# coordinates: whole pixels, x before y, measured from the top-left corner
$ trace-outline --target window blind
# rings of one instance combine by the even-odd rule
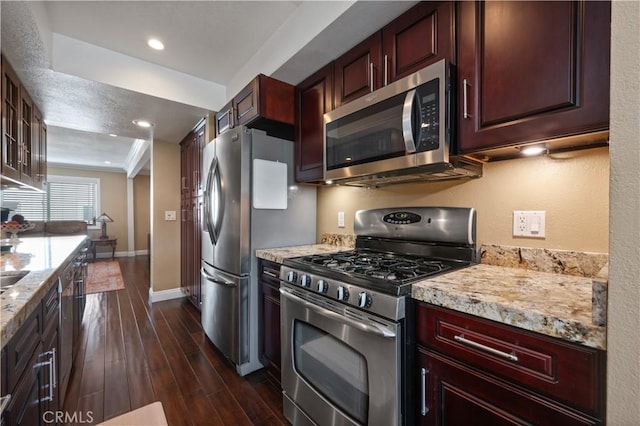
[[[89,222],[95,217],[99,208],[98,202],[99,196],[99,179],[74,177],[50,176],[47,184],[45,193],[19,190],[5,190],[2,194],[2,205],[14,209],[11,215],[20,214],[30,221],[44,221],[81,220]]]

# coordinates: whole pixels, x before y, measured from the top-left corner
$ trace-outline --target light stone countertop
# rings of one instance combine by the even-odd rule
[[[314,245],[309,245],[288,247],[264,249],[260,249],[256,250],[256,257],[278,263],[282,264],[285,258],[297,257],[317,254],[332,253],[342,251],[353,250],[350,247],[325,244],[316,244]]]
[[[14,274],[23,271],[29,271],[26,275],[9,289],[0,295],[0,348],[3,348],[32,312],[40,307],[41,300],[46,294],[57,282],[58,273],[64,265],[73,258],[74,254],[86,238],[86,236],[58,236],[54,237],[23,237],[10,253],[3,253],[0,257],[0,270],[4,274]]]
[[[512,267],[478,264],[471,267],[444,274],[412,285],[412,297],[418,300],[531,331],[600,349],[606,350],[606,328],[594,324],[595,313],[592,298],[593,277],[577,276]],[[257,250],[256,257],[282,264],[285,258],[315,254],[351,250],[351,247],[322,244]],[[599,278],[606,282],[607,276]]]
[[[479,264],[464,269],[444,274],[413,284],[412,289],[413,298],[424,302],[550,336],[600,349],[606,350],[606,327],[593,325],[592,287],[594,279],[560,274],[497,266]]]

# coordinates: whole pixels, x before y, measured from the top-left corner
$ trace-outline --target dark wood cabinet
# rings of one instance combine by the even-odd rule
[[[206,120],[202,120],[196,126],[181,142],[181,267],[181,286],[189,301],[200,310],[201,298],[200,266],[201,258],[201,215],[203,183],[201,173],[202,152],[206,143]]]
[[[455,45],[455,2],[449,1],[441,1],[439,2],[420,2],[411,9],[391,22],[382,29],[383,57],[383,85],[407,76],[443,58],[454,64],[456,60]]]
[[[335,83],[334,102],[334,107],[336,108],[343,104],[358,98],[374,91],[382,86],[382,70],[381,72],[382,45],[381,32],[377,32],[334,61],[334,79]]]
[[[454,32],[455,2],[421,2],[335,60],[335,79],[334,108],[367,94],[394,81],[407,76],[443,58],[455,64],[455,36]]]
[[[537,141],[607,130],[609,110],[610,3],[598,1],[549,2],[488,1],[484,2],[459,2],[457,27],[458,43],[458,146],[461,153],[491,152],[492,149]]]
[[[2,376],[2,395],[11,394],[11,399],[2,418],[4,426],[57,424],[54,417],[43,417],[45,412],[54,412],[59,409],[59,371],[58,367],[61,363],[58,338],[59,318],[59,300],[58,287],[54,286],[41,302],[41,306],[32,313],[3,349]]]
[[[260,259],[259,260],[259,274],[260,300],[259,311],[260,325],[259,336],[260,348],[259,352],[261,361],[265,367],[270,378],[280,386],[281,378],[281,342],[280,319],[280,303],[279,282],[280,264]]]
[[[295,116],[294,103],[294,87],[282,81],[260,74],[246,86],[240,92],[216,114],[217,135],[239,125],[260,129],[272,136],[293,140]]]
[[[323,161],[324,127],[323,115],[333,109],[333,64],[329,64],[319,70],[299,84],[296,88],[296,126],[295,149],[295,179],[299,182],[310,182],[314,183],[321,182],[323,178]]]
[[[4,176],[13,179],[20,180],[20,161],[22,153],[22,146],[19,134],[20,128],[20,112],[21,108],[20,87],[21,86],[17,76],[8,62],[2,57],[2,149],[2,167],[1,171]]]
[[[596,349],[552,338],[450,310],[419,303],[417,309],[417,337],[418,347],[416,379],[419,423],[427,425],[464,424],[473,418],[474,424],[498,425],[503,424],[555,424],[572,425],[601,424],[604,418],[605,352]]]
[[[46,178],[46,127],[43,122],[42,115],[21,83],[8,61],[2,56],[2,86],[2,145],[0,165],[2,176],[14,182],[42,189]]]

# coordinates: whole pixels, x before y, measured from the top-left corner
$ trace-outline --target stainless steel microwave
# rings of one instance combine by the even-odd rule
[[[384,184],[417,180],[438,180],[462,177],[479,177],[482,172],[481,164],[470,160],[452,158],[450,154],[453,135],[454,101],[452,66],[443,59],[415,73],[379,89],[366,96],[351,102],[324,115],[324,180],[364,186],[380,186]]]

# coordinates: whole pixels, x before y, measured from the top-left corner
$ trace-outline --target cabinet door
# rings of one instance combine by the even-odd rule
[[[609,109],[610,2],[577,1],[573,2],[528,2],[488,1],[488,2],[458,2],[458,104],[459,150],[463,153],[471,153],[493,148],[608,129]]]
[[[231,100],[217,112],[215,116],[216,122],[216,134],[218,135],[234,127],[235,126],[234,119],[234,107],[233,100]]]
[[[7,425],[14,426],[22,425],[27,426],[37,425],[41,424],[41,417],[43,410],[40,401],[44,396],[41,387],[43,384],[43,370],[37,366],[41,345],[39,344],[36,351],[29,358],[28,363],[20,380],[11,392],[12,398],[3,418]]]
[[[253,80],[234,97],[233,101],[235,110],[236,118],[235,122],[239,125],[245,125],[260,114],[259,107],[259,77]]]
[[[33,180],[33,184],[36,188],[43,189],[46,179],[46,130],[42,130],[45,125],[40,112],[34,105],[33,123],[33,141],[32,145],[33,149],[33,169],[34,173]]]
[[[381,71],[382,45],[381,32],[377,32],[368,38],[337,59],[334,64],[335,74],[335,82],[334,107],[336,108],[343,104],[351,101],[372,92],[382,86],[382,69]]]
[[[418,423],[424,425],[464,425],[468,424],[493,426],[508,425],[590,425],[601,424],[597,420],[579,413],[501,381],[480,373],[473,369],[421,348],[418,354]]]
[[[295,177],[297,182],[317,182],[323,180],[323,162],[324,128],[323,115],[333,109],[333,66],[329,64],[310,76],[296,87],[296,124],[295,147]]]
[[[192,270],[191,285],[191,295],[190,295],[192,303],[199,309],[201,308],[201,285],[200,274],[201,252],[201,222],[202,202],[202,198],[193,198],[191,201],[191,214],[192,220],[191,225],[192,243],[193,252],[190,260],[192,265],[191,270]]]
[[[442,2],[421,2],[383,28],[382,32],[383,54],[382,62],[383,86],[417,71],[432,63],[445,59],[455,64],[455,2],[444,1]]]
[[[191,231],[190,222],[190,198],[184,197],[181,200],[181,251],[180,249],[181,257],[181,286],[186,293],[189,294],[189,282],[188,273],[190,261],[191,260],[189,251],[190,245],[189,236]]]
[[[19,164],[21,153],[21,148],[19,134],[20,123],[19,116],[21,107],[20,96],[20,83],[9,63],[2,57],[2,159],[2,174],[7,177],[20,180],[20,168]]]
[[[20,103],[21,107],[20,118],[20,129],[19,133],[21,146],[19,164],[21,182],[30,185],[34,185],[34,161],[33,154],[34,130],[33,128],[34,120],[33,116],[34,112],[34,104],[27,92],[21,89],[21,98]]]
[[[272,262],[261,260],[259,268],[260,274],[259,284],[260,286],[260,310],[261,326],[260,333],[260,358],[270,376],[278,383],[280,383],[281,367],[281,343],[280,320],[280,299],[278,278],[280,269],[280,265]]]

